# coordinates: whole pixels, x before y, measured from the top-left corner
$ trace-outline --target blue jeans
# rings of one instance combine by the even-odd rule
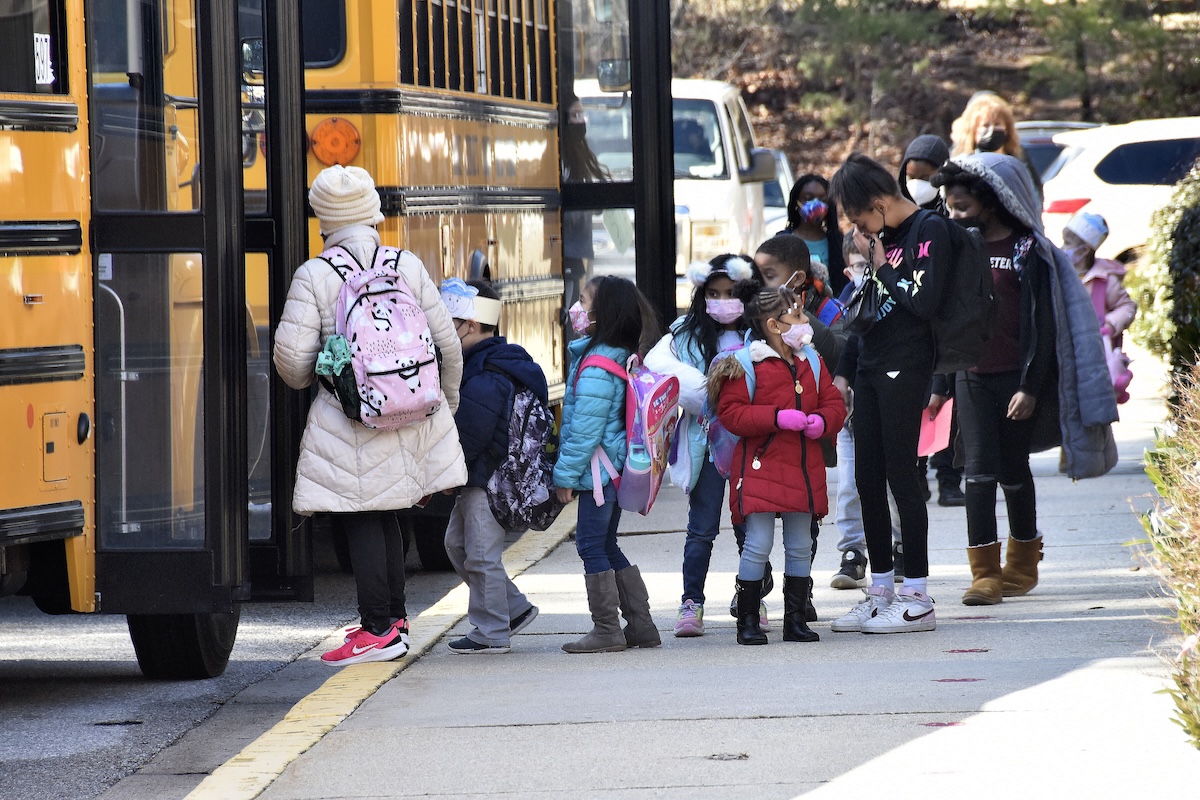
[[[726,479],[722,478],[715,466],[706,456],[696,483],[689,494],[689,513],[683,559],[683,590],[682,601],[691,600],[703,606],[705,600],[704,588],[714,542],[718,534],[725,495]],[[735,536],[740,540],[744,538],[744,527],[735,524]]]
[[[583,561],[586,574],[594,574],[611,570],[621,571],[631,565],[620,549],[617,542],[617,531],[622,511],[616,501],[616,490],[611,482],[603,487],[604,504],[597,507],[591,490],[583,490],[577,493],[578,506],[576,536],[577,551]]]
[[[771,511],[748,514],[745,521],[746,537],[738,572],[738,578],[751,581],[763,579],[765,566],[773,544],[776,514]],[[810,576],[812,539],[811,532],[811,514],[804,512],[790,512],[781,514],[783,522],[783,539],[785,551],[785,576],[806,577]]]

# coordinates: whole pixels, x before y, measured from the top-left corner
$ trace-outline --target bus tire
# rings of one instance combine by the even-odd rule
[[[423,569],[427,571],[449,572],[453,567],[445,548],[445,536],[449,518],[444,516],[426,515],[414,515],[411,517],[413,538]]]
[[[194,680],[218,677],[224,672],[236,639],[241,607],[235,603],[232,613],[164,614],[127,614],[128,628],[140,668],[146,678],[169,680]]]

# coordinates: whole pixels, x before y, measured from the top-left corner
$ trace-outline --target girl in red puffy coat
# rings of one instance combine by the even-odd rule
[[[730,502],[734,522],[745,522],[746,537],[737,577],[737,642],[749,645],[768,643],[760,627],[759,608],[764,568],[773,543],[775,519],[782,516],[785,557],[783,640],[814,642],[820,639],[805,623],[805,604],[812,587],[810,521],[828,512],[825,466],[819,439],[835,436],[845,422],[846,408],[828,370],[811,346],[812,327],[790,288],[765,289],[755,281],[741,281],[733,289],[743,302],[752,340],[747,351],[754,370],[755,389],[751,398],[745,367],[736,355],[727,357],[713,366],[709,374],[710,403],[717,408],[717,417],[730,432],[741,437],[732,459]]]

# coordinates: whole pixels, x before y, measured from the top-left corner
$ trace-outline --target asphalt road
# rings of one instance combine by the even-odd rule
[[[316,541],[316,603],[244,605],[236,645],[225,673],[219,678],[202,681],[150,681],[141,676],[123,616],[47,616],[36,609],[28,598],[7,597],[0,600],[0,798],[55,800],[93,798],[141,767],[248,687],[260,683],[326,638],[331,631],[356,620],[353,578],[338,571],[328,540]],[[409,578],[410,613],[415,613],[444,595],[458,580],[453,574],[416,571],[417,559],[411,555]],[[269,728],[297,699],[291,695],[244,708],[242,721],[252,730]],[[315,663],[316,668],[290,678],[291,691],[303,696],[330,676],[331,669]]]

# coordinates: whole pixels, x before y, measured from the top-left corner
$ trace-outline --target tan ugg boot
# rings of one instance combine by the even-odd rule
[[[619,598],[620,610],[627,623],[624,634],[628,647],[654,648],[661,645],[661,638],[650,612],[648,591],[636,564],[615,572]]]
[[[593,629],[579,640],[562,645],[562,649],[568,653],[588,653],[624,651],[627,647],[626,640],[620,624],[618,613],[619,598],[615,573],[612,569],[597,574],[585,574],[585,583],[593,625]]]
[[[972,576],[972,583],[962,598],[962,603],[969,606],[992,605],[1002,602],[1002,574],[1000,554],[1000,543],[996,541],[987,545],[968,547],[967,554]]]
[[[1002,570],[1003,597],[1024,596],[1038,584],[1038,568],[1042,555],[1042,536],[1030,541],[1022,541],[1009,536],[1008,541],[1006,560]]]

